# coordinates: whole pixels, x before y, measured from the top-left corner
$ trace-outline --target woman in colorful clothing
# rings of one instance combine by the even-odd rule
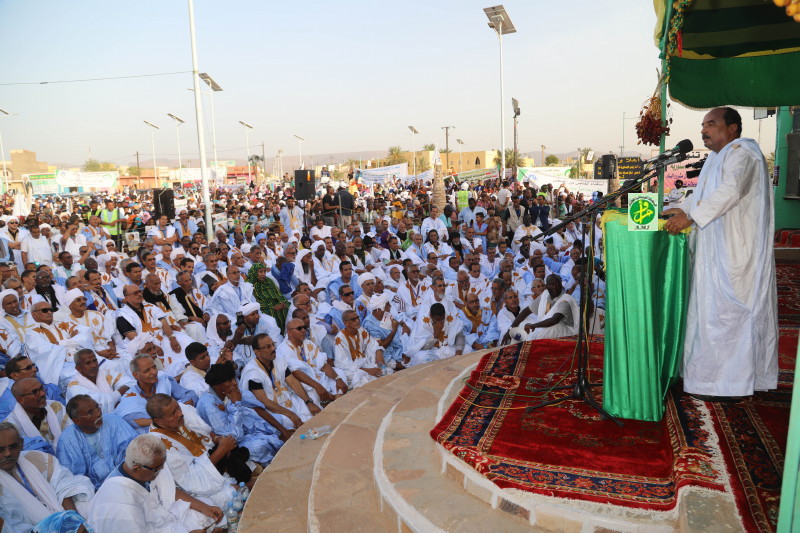
[[[281,293],[280,289],[276,284],[267,274],[268,270],[267,266],[262,263],[256,263],[250,269],[247,275],[247,281],[253,285],[254,295],[261,308],[262,312],[271,316],[274,318],[282,332],[285,331],[285,327],[286,319],[289,307],[289,302]]]

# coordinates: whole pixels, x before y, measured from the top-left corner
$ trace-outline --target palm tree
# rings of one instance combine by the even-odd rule
[[[400,146],[389,146],[386,162],[387,165],[393,165],[402,163],[407,161]]]
[[[422,150],[425,151],[432,151],[436,150],[436,148],[435,144],[431,143],[429,144],[427,144],[423,145]]]
[[[429,170],[431,167],[430,162],[425,160],[425,158],[421,157],[420,156],[417,160],[416,169],[417,169],[417,173],[420,173]]]
[[[512,149],[506,149],[505,154],[505,168],[512,168],[519,167],[523,166],[523,159],[520,154]],[[497,154],[494,158],[493,163],[495,167],[499,167],[501,163],[499,154],[500,150],[496,150]]]

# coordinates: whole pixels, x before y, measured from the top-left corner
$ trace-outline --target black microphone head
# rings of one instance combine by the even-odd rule
[[[692,141],[688,139],[684,139],[677,144],[675,148],[679,151],[684,154],[693,150],[693,145]]]

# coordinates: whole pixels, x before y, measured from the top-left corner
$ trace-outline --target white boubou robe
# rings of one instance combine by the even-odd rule
[[[268,372],[262,363],[256,358],[247,363],[243,370],[239,381],[242,392],[249,391],[249,385],[251,381],[260,384],[267,398],[284,408],[293,412],[305,423],[312,415],[304,401],[286,384],[285,371],[281,374],[277,370],[277,366],[273,363],[272,371]],[[289,418],[281,414],[272,412],[272,415],[285,427],[294,429],[294,425]]]
[[[363,328],[359,328],[356,334],[352,336],[343,329],[337,334],[334,341],[335,361],[335,367],[344,372],[348,388],[356,388],[378,378],[364,371],[365,367],[369,369],[379,368],[375,358],[384,351],[373,337]]]
[[[412,366],[454,356],[459,349],[463,351],[465,343],[462,324],[459,319],[451,315],[445,315],[443,335],[440,339],[434,336],[433,323],[429,313],[415,323],[409,342],[406,348],[406,352],[411,358],[410,364],[405,366]]]
[[[778,361],[777,289],[773,245],[773,191],[765,160],[755,140],[742,138],[731,142],[718,153],[711,152],[702,170],[695,193],[687,197],[681,208],[696,222],[689,237],[692,260],[683,363],[684,390],[691,393],[718,396],[743,396],[777,387]]]
[[[45,407],[46,415],[42,423],[42,430],[36,427],[21,405],[17,403],[6,419],[6,421],[13,423],[19,431],[21,436],[30,438],[41,437],[49,443],[55,448],[63,430],[73,423],[67,415],[65,405],[53,400],[48,400]]]
[[[577,335],[579,326],[579,311],[578,304],[571,295],[564,291],[553,300],[546,289],[540,296],[532,301],[529,305],[531,312],[536,315],[539,322],[551,318],[556,314],[561,314],[565,317],[557,324],[549,327],[540,327],[529,333],[523,334],[521,340],[550,339]]]

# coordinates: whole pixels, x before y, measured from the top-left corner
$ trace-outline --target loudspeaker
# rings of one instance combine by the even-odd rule
[[[602,155],[601,164],[601,173],[599,179],[613,179],[616,174],[616,170],[617,162],[615,156],[610,154]]]
[[[800,196],[800,132],[794,132],[786,135],[788,151],[788,156],[786,172],[786,187],[784,197],[791,197],[795,198]],[[800,114],[795,114],[796,117]]]
[[[300,200],[312,200],[315,196],[315,174],[314,170],[295,170],[295,199]]]
[[[175,217],[175,212],[174,191],[171,189],[153,189],[153,197],[154,213],[156,222],[161,215],[166,215],[172,221]]]

